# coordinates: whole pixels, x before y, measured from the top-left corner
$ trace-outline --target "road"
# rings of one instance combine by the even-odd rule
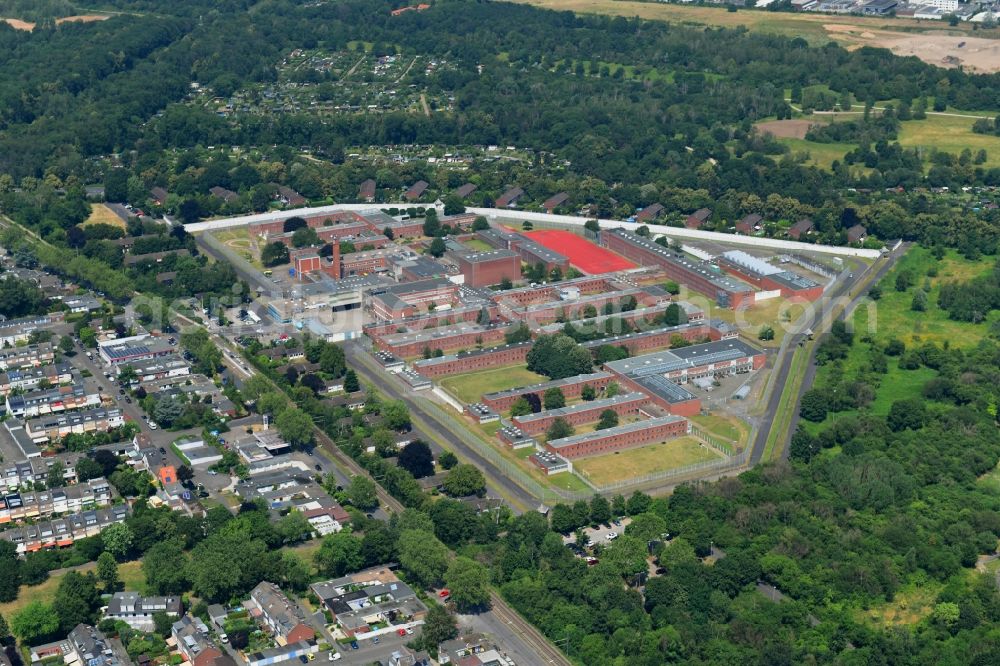
[[[847,278],[838,277],[834,287],[819,302],[819,311],[812,310],[796,324],[794,331],[786,335],[778,352],[772,374],[772,388],[761,422],[772,427],[778,411],[783,405],[783,388],[789,380],[796,346],[807,339],[806,331],[812,330],[815,337],[821,335],[830,324],[834,311],[842,305],[841,298],[856,286],[868,281],[873,284],[879,280],[890,270],[910,246],[904,243],[890,253],[887,258],[879,260],[854,277],[849,273]],[[753,442],[749,465],[754,466],[762,460],[771,427],[763,427],[758,429]],[[797,421],[797,407],[802,396],[810,387],[814,372],[809,371],[790,407],[795,410],[787,436],[792,432]],[[867,294],[867,290],[861,288],[844,307],[843,312],[851,311]],[[785,440],[777,443],[782,457],[787,457],[787,448]],[[815,345],[810,352],[807,367],[812,369],[815,351]]]
[[[539,500],[519,486],[498,470],[463,439],[463,433],[458,432],[455,424],[444,422],[430,414],[416,398],[412,392],[405,389],[387,373],[379,367],[365,349],[356,343],[347,341],[343,345],[350,366],[367,382],[372,384],[385,395],[393,399],[402,400],[409,409],[415,432],[433,447],[442,441],[457,455],[485,472],[494,471],[487,474],[487,489],[491,494],[507,499],[513,509],[534,510],[538,505]]]

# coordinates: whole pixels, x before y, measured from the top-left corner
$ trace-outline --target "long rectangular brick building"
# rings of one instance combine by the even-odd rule
[[[750,372],[763,366],[766,360],[765,352],[738,339],[733,338],[643,355],[606,363],[604,369],[618,376],[620,383],[629,389],[648,393],[655,402],[672,413],[687,416],[695,415],[700,409],[700,400],[680,385],[700,377],[720,377]]]
[[[602,391],[612,379],[612,374],[599,370],[598,372],[579,375],[537,384],[482,395],[482,402],[492,410],[498,413],[508,410],[520,397],[530,394],[535,394],[541,399],[546,391],[551,388],[559,388],[567,399],[580,397],[583,387],[589,385],[597,391]]]
[[[564,418],[572,427],[598,421],[602,412],[609,409],[615,411],[620,417],[638,414],[641,408],[650,402],[650,397],[640,391],[626,394],[620,394],[611,398],[579,403],[558,409],[546,410],[538,413],[514,417],[511,422],[524,433],[533,436],[545,432],[557,418]]]
[[[568,459],[572,459],[609,453],[632,447],[661,442],[688,434],[690,428],[688,420],[679,416],[670,415],[622,425],[616,427],[554,440],[545,444],[546,449]]]
[[[531,341],[471,351],[413,362],[414,369],[424,376],[431,378],[476,371],[508,365],[524,363],[533,344]]]
[[[676,254],[671,250],[635,233],[620,229],[601,231],[601,243],[607,248],[643,266],[656,266],[662,269],[669,278],[716,301],[722,307],[737,309],[754,305],[754,292],[751,287],[721,273],[711,267]]]
[[[375,343],[378,348],[404,358],[422,355],[426,349],[434,351],[439,349],[446,352],[483,347],[493,347],[503,344],[510,326],[484,326],[474,323],[462,323],[454,326],[416,330],[410,332],[386,334],[375,338]]]

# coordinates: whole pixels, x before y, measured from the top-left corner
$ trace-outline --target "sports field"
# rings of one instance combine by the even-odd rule
[[[568,231],[554,230],[539,230],[525,233],[527,236],[545,247],[568,257],[572,265],[581,271],[588,274],[599,274],[634,268],[635,264],[608,250],[600,247],[584,238]]]

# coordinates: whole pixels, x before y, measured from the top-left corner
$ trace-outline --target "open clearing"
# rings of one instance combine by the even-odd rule
[[[91,209],[91,213],[87,220],[83,223],[83,226],[98,224],[104,224],[117,227],[123,229],[127,228],[125,222],[109,208],[103,204],[92,204]]]
[[[702,444],[693,437],[685,436],[665,442],[574,461],[574,468],[593,482],[599,485],[630,479],[644,475],[678,468],[719,458],[719,454]]]
[[[856,619],[881,628],[885,628],[914,625],[928,616],[931,613],[943,586],[940,582],[929,580],[919,585],[911,585],[904,589],[896,592],[892,601],[877,605],[865,610],[855,610]]]
[[[742,445],[746,440],[749,433],[749,426],[738,418],[722,413],[715,414],[700,414],[690,417],[690,421],[713,435]]]
[[[935,115],[928,115],[927,119],[901,122],[899,142],[902,146],[910,148],[922,148],[928,151],[932,149],[958,154],[967,148],[974,154],[981,149],[987,150],[987,160],[984,167],[1000,167],[1000,136],[973,133],[972,127],[976,120],[970,118]],[[996,59],[1000,63],[1000,52]]]
[[[529,370],[524,366],[508,366],[477,372],[455,375],[443,378],[439,383],[462,403],[474,403],[479,401],[483,394],[547,381],[545,377]]]
[[[40,585],[32,586],[21,585],[17,599],[11,602],[0,604],[0,615],[9,621],[11,617],[29,603],[36,600],[49,604],[55,599],[60,582],[66,570],[51,576]],[[141,593],[145,592],[145,579],[139,560],[119,564],[119,577],[126,591],[136,591]],[[74,569],[81,573],[96,571],[96,563],[90,562]]]
[[[854,318],[856,336],[871,334],[876,340],[887,341],[897,337],[909,347],[928,342],[955,347],[967,347],[975,345],[987,334],[990,324],[997,319],[997,313],[993,311],[984,323],[977,324],[950,320],[946,312],[937,305],[941,284],[951,282],[963,282],[992,270],[995,261],[989,257],[976,261],[968,261],[951,249],[940,262],[925,248],[913,247],[882,282],[882,297],[868,306],[859,306]],[[915,312],[911,308],[914,291],[924,285],[925,278],[929,280],[931,285],[926,312]],[[913,276],[912,285],[906,292],[895,291],[896,276],[901,272],[908,272]],[[927,271],[936,266],[937,277],[927,277]]]
[[[834,17],[817,13],[782,13],[741,9],[731,13],[723,7],[704,7],[616,0],[510,0],[549,9],[669,21],[685,24],[730,27],[744,26],[750,30],[803,38],[817,46],[835,41],[848,48],[867,46],[886,48],[900,55],[914,55],[928,63],[944,66],[957,66],[987,72],[1000,71],[1000,43],[1000,31],[977,29],[975,37],[967,36],[973,32],[973,24],[966,23],[953,27],[942,21],[921,21],[913,19],[840,16]]]
[[[808,131],[812,126],[825,123],[817,120],[795,119],[787,119],[785,120],[778,120],[761,122],[756,124],[755,127],[763,133],[767,133],[777,138],[783,138],[804,139]]]
[[[802,314],[804,307],[801,303],[796,303],[784,298],[779,297],[763,301],[745,309],[735,310],[724,308],[715,308],[711,310],[712,317],[720,319],[736,326],[742,336],[756,344],[766,347],[778,347],[786,334],[785,327],[789,328]],[[761,341],[759,337],[760,331],[766,326],[771,326],[774,332],[774,339],[769,341]]]

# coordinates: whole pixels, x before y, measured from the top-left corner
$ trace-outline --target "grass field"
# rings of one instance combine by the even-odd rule
[[[60,582],[65,572],[51,576],[42,584],[35,586],[28,586],[22,585],[17,599],[11,602],[0,604],[0,614],[9,621],[12,616],[29,603],[36,600],[45,603],[50,603],[55,599]],[[127,591],[145,592],[145,578],[139,561],[133,561],[119,565],[119,576]],[[75,570],[82,573],[96,570],[96,564],[92,562],[76,568]]]
[[[483,241],[478,239],[473,238],[469,240],[463,241],[463,244],[474,250],[484,252],[489,251],[495,249]]]
[[[91,213],[87,220],[83,222],[83,226],[98,224],[105,224],[123,229],[127,228],[125,222],[107,206],[103,204],[92,204],[91,209]]]
[[[689,418],[694,423],[706,431],[718,437],[739,443],[744,444],[749,434],[749,426],[744,422],[734,417],[723,414],[700,414]]]
[[[442,379],[440,384],[462,403],[471,403],[478,402],[483,394],[537,383],[547,380],[544,376],[530,371],[524,366],[508,366],[483,371],[450,376]]]
[[[882,282],[882,298],[867,307],[863,305],[856,311],[854,319],[857,336],[871,334],[877,340],[886,341],[897,337],[909,346],[930,341],[941,345],[946,342],[952,346],[966,347],[975,345],[986,335],[989,325],[999,316],[994,311],[985,323],[975,324],[950,320],[946,312],[937,306],[941,283],[965,281],[991,271],[994,261],[991,257],[971,262],[950,250],[941,261],[937,261],[927,248],[913,247]],[[927,310],[923,312],[911,311],[914,290],[922,287],[928,269],[937,268],[938,276],[929,278],[931,284]],[[894,287],[896,276],[901,272],[908,272],[914,276],[913,286],[905,292],[897,292]]]
[[[933,115],[924,120],[914,120],[901,123],[899,142],[903,147],[912,148],[934,149],[959,155],[966,147],[975,155],[981,148],[987,151],[987,160],[983,166],[988,167],[1000,167],[1000,137],[975,133],[971,130],[975,120],[971,118]]]
[[[210,232],[215,238],[233,252],[239,255],[259,270],[263,270],[263,266],[260,261],[258,248],[256,243],[250,236],[248,229],[245,227],[233,227],[235,228],[222,229]]]
[[[922,620],[930,614],[943,587],[941,583],[934,581],[926,581],[919,585],[913,584],[895,593],[893,600],[864,610],[860,608],[854,612],[857,620],[883,629],[888,628],[914,625]]]
[[[790,304],[786,299],[779,297],[764,301],[747,309],[735,310],[727,308],[712,308],[712,316],[735,325],[744,337],[766,347],[778,347],[785,336],[785,327],[800,317],[802,312],[802,305]],[[759,332],[765,325],[770,325],[775,333],[774,339],[770,341],[762,341],[758,339]]]
[[[834,161],[842,161],[845,154],[856,148],[857,144],[835,143],[819,143],[803,139],[791,138],[777,138],[779,142],[789,147],[793,154],[808,153],[807,164],[830,170]]]
[[[647,474],[670,470],[700,462],[716,459],[721,457],[711,449],[701,444],[694,437],[685,436],[662,443],[625,450],[609,454],[574,461],[574,467],[593,482],[599,485],[633,478]]]

